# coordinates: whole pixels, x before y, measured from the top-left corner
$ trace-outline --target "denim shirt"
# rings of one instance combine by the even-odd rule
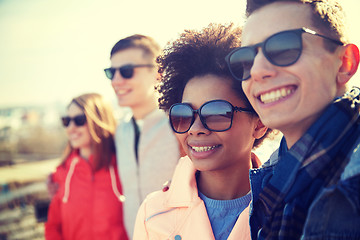
[[[305,222],[301,239],[311,240],[322,239],[360,239],[360,136],[350,154],[350,161],[345,168],[340,179],[336,184],[326,188],[321,189],[308,210],[307,218]],[[274,169],[278,160],[278,150],[273,153],[268,161],[264,164],[262,168],[250,170],[250,180],[253,197],[250,210],[250,227],[252,239],[257,239],[259,229],[262,221],[264,220],[265,216],[261,216],[263,219],[255,218],[253,210],[253,203],[257,201],[260,193],[273,174]]]

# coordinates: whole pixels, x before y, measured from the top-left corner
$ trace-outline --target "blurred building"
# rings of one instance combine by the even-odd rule
[[[52,157],[60,154],[66,142],[66,140],[64,132],[60,122],[60,111],[66,107],[57,104],[56,105],[40,106],[11,107],[5,108],[0,108],[0,166],[4,165],[13,164],[19,159],[26,160],[43,160],[47,155]]]

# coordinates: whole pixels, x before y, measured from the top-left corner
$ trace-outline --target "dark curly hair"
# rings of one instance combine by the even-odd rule
[[[240,27],[235,27],[234,24],[225,25],[215,24],[211,24],[200,31],[192,30],[186,30],[181,34],[179,38],[172,43],[168,43],[163,52],[157,59],[159,66],[159,72],[161,76],[160,84],[156,88],[160,94],[159,103],[159,108],[168,111],[173,104],[182,102],[183,90],[190,79],[210,74],[231,80],[233,90],[244,102],[247,108],[253,109],[242,89],[240,82],[233,78],[229,70],[225,61],[225,56],[233,49],[240,46],[241,42],[240,38],[242,31]],[[258,147],[271,130],[268,130],[264,137],[255,141],[254,147]],[[254,110],[254,116],[258,117],[255,112]]]
[[[187,30],[180,35],[179,39],[175,40],[172,44],[168,43],[168,45],[157,59],[159,66],[159,72],[162,75],[161,82],[157,89],[160,94],[159,103],[161,109],[167,110],[175,103],[181,102],[184,88],[188,81],[195,76],[202,76],[207,74],[211,74],[222,77],[228,78],[232,78],[231,74],[224,60],[225,57],[230,50],[236,47],[240,46],[241,29],[235,27],[231,24],[227,26],[214,24],[211,24],[201,31]],[[235,85],[240,85],[238,81]]]

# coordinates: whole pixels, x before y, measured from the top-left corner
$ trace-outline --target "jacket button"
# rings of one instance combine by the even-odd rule
[[[182,239],[180,235],[176,235],[174,239],[177,240],[181,240]]]
[[[162,191],[165,192],[169,190],[170,185],[171,181],[166,181],[163,185]]]

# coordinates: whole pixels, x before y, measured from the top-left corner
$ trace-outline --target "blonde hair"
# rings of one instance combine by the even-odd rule
[[[87,93],[74,98],[73,98],[68,107],[72,104],[75,104],[82,109],[86,117],[87,122],[89,131],[91,138],[91,144],[93,155],[93,166],[96,171],[101,168],[109,165],[112,157],[115,153],[114,135],[116,127],[116,123],[111,105],[99,94],[95,93]],[[71,146],[69,142],[64,150],[63,157],[63,163],[71,153],[75,150]]]

